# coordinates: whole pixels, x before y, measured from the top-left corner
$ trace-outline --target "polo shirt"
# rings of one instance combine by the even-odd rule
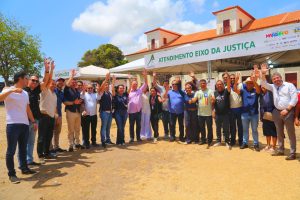
[[[68,102],[68,101],[71,102],[75,101],[76,99],[80,99],[80,93],[77,89],[73,89],[67,86],[65,86],[64,91],[64,100]],[[70,110],[68,111],[75,112],[80,112],[80,104],[76,105],[75,104],[73,105],[66,105],[65,107],[65,111]]]
[[[172,113],[176,114],[180,114],[184,112],[184,92],[180,90],[174,91],[175,90],[171,90],[169,91],[168,92],[168,96],[169,102],[168,100],[169,106],[169,112]]]
[[[258,114],[258,102],[259,94],[256,93],[256,89],[254,88],[250,91],[249,92],[246,88],[246,86],[245,86],[240,90],[241,94],[243,100],[242,113],[248,113],[250,115]]]
[[[39,102],[40,98],[41,88],[39,84],[35,89],[31,90],[29,87],[25,87],[24,89],[28,94],[29,98],[30,108],[32,112],[33,116],[35,119],[39,119],[41,114],[39,106]]]

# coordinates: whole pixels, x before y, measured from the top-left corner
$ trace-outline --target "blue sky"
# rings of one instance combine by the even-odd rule
[[[157,27],[162,27],[183,33],[190,33],[207,29],[214,27],[214,16],[211,12],[233,5],[239,5],[251,14],[256,18],[260,18],[285,12],[300,10],[300,0],[111,0],[107,1],[85,0],[0,0],[0,12],[8,17],[14,18],[22,24],[30,29],[30,33],[39,36],[42,42],[42,52],[56,60],[57,69],[66,69],[75,68],[85,51],[95,48],[104,43],[112,43],[118,46],[126,53],[131,53],[146,46],[145,41],[144,32]]]

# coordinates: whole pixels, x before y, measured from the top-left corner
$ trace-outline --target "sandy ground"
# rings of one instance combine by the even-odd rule
[[[170,199],[174,200],[193,199],[268,199],[277,200],[300,199],[300,164],[298,160],[285,162],[284,157],[271,157],[269,153],[262,151],[258,153],[250,149],[240,150],[237,146],[230,151],[224,146],[206,149],[206,146],[194,145],[185,145],[174,142],[160,141],[156,144],[149,142],[145,142],[124,147],[110,146],[106,151],[99,147],[88,150],[82,150],[71,153],[60,154],[57,160],[50,161],[40,167],[34,169],[40,172],[35,175],[22,175],[18,169],[17,174],[23,181],[15,186],[8,181],[5,163],[6,138],[5,133],[5,115],[3,107],[0,107],[0,116],[1,122],[0,133],[0,200],[37,199],[42,200],[73,199],[97,199],[101,200],[112,199],[148,199],[161,200]],[[64,119],[63,130],[61,136],[62,147],[67,148],[67,127]],[[114,122],[111,129],[111,134],[114,141],[116,134],[116,126]],[[298,150],[300,146],[300,129],[297,127]],[[261,148],[265,142],[264,138],[260,136]],[[99,123],[97,138],[99,143]],[[126,141],[128,141],[128,131],[126,131]],[[162,125],[160,124],[160,132],[162,135]],[[260,128],[259,134],[263,135]]]

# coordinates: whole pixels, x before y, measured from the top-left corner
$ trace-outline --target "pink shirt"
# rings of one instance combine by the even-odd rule
[[[134,91],[133,90],[129,93],[128,100],[129,98],[128,107],[128,113],[136,113],[141,111],[142,105],[142,96],[143,92],[145,89],[147,85],[144,83],[140,88]]]

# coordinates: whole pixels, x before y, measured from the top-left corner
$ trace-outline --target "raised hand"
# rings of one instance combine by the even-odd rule
[[[71,72],[70,77],[73,78],[74,78],[74,77],[76,73],[75,69],[72,69]]]
[[[48,72],[50,68],[50,61],[46,58],[44,58],[44,63],[45,71]]]
[[[190,77],[194,78],[195,76],[194,72],[192,70],[189,75]]]
[[[260,72],[258,68],[258,65],[256,64],[252,67],[254,68],[253,72],[256,78],[256,79],[260,77]]]
[[[266,74],[267,73],[269,69],[267,64],[265,63],[264,63],[260,65],[261,69],[261,73],[264,74]]]
[[[155,73],[157,72],[153,72],[153,77],[156,77],[157,74]]]
[[[51,69],[54,70],[55,68],[55,63],[52,59],[51,64]]]
[[[143,76],[147,76],[147,69],[146,71],[145,67],[142,73]]]
[[[237,72],[235,78],[235,82],[238,83],[240,78],[240,73]]]
[[[110,73],[109,71],[106,75],[105,79],[107,82],[110,78]]]
[[[116,81],[116,76],[114,75],[113,74],[112,79],[113,85]]]

